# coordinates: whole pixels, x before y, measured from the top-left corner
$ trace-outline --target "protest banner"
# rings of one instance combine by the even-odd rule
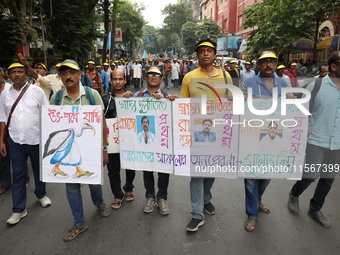
[[[125,169],[142,170],[169,173],[173,173],[172,154],[173,154],[172,137],[172,119],[171,102],[167,99],[158,100],[152,97],[134,98],[116,98],[118,121],[120,148],[121,167]]]
[[[40,141],[41,169],[42,182],[76,183],[97,184],[102,184],[102,169],[103,165],[102,154],[102,106],[65,106],[43,105],[41,112],[41,136]]]

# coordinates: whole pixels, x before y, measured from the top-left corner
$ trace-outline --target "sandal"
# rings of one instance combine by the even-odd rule
[[[126,192],[125,195],[125,200],[128,202],[130,202],[134,200],[135,198],[135,197],[132,191],[128,191],[130,192]]]
[[[264,213],[268,213],[266,214],[270,213],[270,209],[263,203],[262,204],[262,200],[259,204],[259,210]]]
[[[111,208],[114,209],[120,209],[123,201],[123,199],[115,198],[111,205]]]
[[[63,240],[66,242],[72,241],[74,239],[80,234],[86,231],[89,228],[85,225],[81,227],[77,227],[75,226],[70,230],[68,232],[64,237]]]
[[[255,230],[256,224],[256,219],[248,218],[247,221],[246,221],[244,226],[245,230],[249,232],[253,232]]]

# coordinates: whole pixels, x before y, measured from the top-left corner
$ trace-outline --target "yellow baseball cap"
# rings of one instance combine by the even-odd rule
[[[238,62],[235,60],[231,60],[230,59],[229,64],[236,64]]]
[[[200,44],[196,46],[196,50],[198,47],[204,46],[211,47],[211,48],[215,48],[215,47],[212,43],[208,42],[204,42],[200,43]]]
[[[63,67],[67,67],[75,70],[80,70],[78,63],[76,61],[69,59],[65,59],[67,60],[63,60],[65,61],[61,63],[59,69],[63,69]]]
[[[287,68],[285,66],[281,64],[282,65],[280,65],[275,69],[282,69]]]
[[[90,59],[87,63],[87,64],[91,64],[95,65],[95,62],[91,60]]]
[[[16,63],[13,63],[6,69],[9,70],[13,68],[24,68],[26,67],[22,64],[18,62],[14,62]]]
[[[277,56],[272,52],[264,52],[258,59],[258,60],[266,58],[272,58],[277,59]]]
[[[149,68],[147,72],[148,73],[156,73],[162,75],[163,75],[159,68],[155,66],[153,66]]]
[[[39,64],[40,65],[46,70],[47,70],[46,66],[42,63],[38,62],[40,63],[36,63],[35,66],[36,68]]]

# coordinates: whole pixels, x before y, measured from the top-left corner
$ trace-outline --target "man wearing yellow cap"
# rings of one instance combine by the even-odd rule
[[[81,69],[75,60],[67,59],[60,64],[59,73],[65,87],[61,92],[60,97],[60,105],[91,105],[90,98],[86,96],[86,92],[84,88],[80,83],[81,75]],[[63,240],[67,242],[72,240],[89,228],[85,224],[85,220],[81,190],[81,184],[77,182],[77,178],[90,178],[96,173],[84,170],[80,167],[81,163],[81,159],[78,163],[71,165],[76,167],[76,172],[74,175],[74,183],[66,183],[66,193],[68,202],[71,209],[74,220],[74,227],[65,235]],[[98,208],[99,215],[102,217],[107,217],[111,214],[104,202],[102,194],[102,185],[93,184],[89,184],[89,187],[93,204]],[[60,166],[64,166],[69,163],[64,161],[65,156],[60,158],[56,159],[57,162],[52,170],[51,174],[60,178],[66,177],[69,175],[63,172]],[[108,157],[106,145],[107,131],[106,122],[104,118],[101,132],[103,133],[103,152],[102,156],[104,166],[108,163]],[[93,96],[94,104],[104,106],[101,97],[97,91],[93,89],[89,89]],[[53,104],[57,102],[54,98],[59,94],[55,94],[50,98],[50,103]],[[101,158],[96,158],[95,160],[101,160]],[[91,150],[90,146],[88,149]]]
[[[62,81],[61,80],[58,74],[58,70],[60,66],[61,63],[58,63],[55,65],[56,73],[52,73],[48,75],[47,76],[50,81],[52,85],[53,94],[55,93],[63,87]]]
[[[216,53],[217,43],[208,38],[207,39],[203,39],[198,42],[195,47],[198,59],[199,67],[185,75],[182,82],[182,87],[180,97],[184,97],[201,98],[202,94],[206,94],[204,86],[197,82],[198,81],[214,86],[214,84],[230,84],[232,83],[230,75],[225,71],[215,67],[213,64],[216,58]],[[192,218],[187,227],[187,231],[193,232],[198,230],[198,228],[204,224],[204,211],[208,214],[215,214],[215,208],[211,202],[212,196],[211,191],[215,178],[192,177],[190,183],[190,190],[192,210]],[[225,97],[226,89],[215,89],[220,97]]]
[[[255,72],[251,68],[252,65],[250,61],[246,61],[245,64],[245,70],[242,70],[241,73],[241,79],[243,82],[247,79],[253,76],[255,76]]]
[[[288,76],[290,78],[291,86],[294,87],[298,87],[297,73],[296,69],[297,63],[292,61],[288,63],[288,67],[284,72],[284,74]]]
[[[285,68],[286,67],[282,64],[281,64],[277,66],[276,72],[277,76],[285,80],[289,88],[290,86],[291,88],[290,78],[286,75],[284,74]]]
[[[89,60],[87,63],[88,67],[86,71],[86,75],[89,76],[92,82],[92,88],[97,90],[99,93],[99,94],[103,95],[104,93],[104,89],[102,83],[103,82],[101,77],[100,73],[98,73],[95,69],[95,63],[93,60]]]
[[[237,62],[235,59],[229,61],[229,66],[228,70],[227,70],[230,75],[232,78],[232,84],[233,84],[238,87],[240,86],[240,74],[238,69],[236,68]]]
[[[257,61],[257,66],[260,72],[255,76],[251,77],[244,81],[245,88],[252,88],[252,95],[247,96],[266,97],[273,97],[272,91],[274,87],[278,89],[278,96],[281,97],[281,88],[287,87],[287,83],[276,75],[275,71],[277,67],[277,63],[278,59],[276,53],[271,49],[267,49],[260,52],[259,57]],[[246,231],[253,232],[255,229],[259,212],[268,213],[270,212],[269,208],[262,202],[262,196],[265,191],[267,186],[269,185],[270,179],[244,179],[245,190],[246,196],[245,198],[246,202],[246,213],[248,216],[244,226]]]
[[[27,66],[28,70],[28,74],[35,79],[35,85],[39,86],[43,90],[45,94],[47,99],[49,99],[51,93],[52,85],[50,81],[46,75],[47,69],[44,63],[37,63],[34,70],[29,64],[24,56],[20,53],[19,52],[18,56],[21,61]]]
[[[10,88],[2,92],[0,98],[0,154],[4,157],[9,153],[12,165],[12,176],[13,180],[12,187],[13,214],[7,221],[8,224],[17,224],[23,218],[27,216],[26,203],[27,199],[26,188],[26,180],[27,158],[30,157],[35,183],[35,194],[42,207],[47,207],[51,205],[51,201],[46,195],[46,184],[40,181],[40,169],[39,146],[40,129],[39,125],[40,111],[40,106],[49,104],[43,90],[37,86],[31,85],[27,82],[28,75],[27,68],[19,62],[15,62],[8,67],[9,76],[13,83]],[[14,103],[22,92],[22,96],[11,115],[9,122],[9,115]],[[8,126],[8,137],[5,137],[5,122]],[[6,139],[8,146],[6,148],[5,140]]]
[[[159,213],[163,215],[168,215],[170,212],[169,207],[167,202],[168,192],[169,178],[169,174],[160,172],[158,172],[158,191],[156,195],[155,188],[154,173],[149,171],[143,171],[143,176],[144,186],[146,190],[146,195],[147,200],[146,204],[143,209],[143,213],[151,213],[157,204],[159,208]],[[165,91],[160,88],[163,79],[163,75],[159,68],[155,66],[151,66],[147,71],[146,75],[146,79],[147,87],[143,90],[139,91],[134,94],[134,97],[153,97],[157,99],[166,98],[172,101],[175,100],[176,96],[171,96]],[[155,135],[149,131],[149,120],[146,116],[142,116],[141,120],[143,127],[143,131],[137,134],[137,138],[139,142],[145,144],[145,146],[156,142]]]

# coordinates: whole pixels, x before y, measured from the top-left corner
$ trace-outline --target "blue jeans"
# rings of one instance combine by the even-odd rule
[[[200,220],[204,219],[204,205],[210,202],[212,198],[211,189],[215,180],[215,178],[210,178],[192,177],[190,183],[190,193],[191,197],[192,213],[192,218],[198,219]]]
[[[301,180],[296,182],[292,189],[292,195],[296,197],[300,196],[310,185],[312,183],[319,177],[320,177],[314,193],[313,197],[310,201],[309,211],[312,212],[320,211],[325,201],[325,199],[330,190],[337,172],[333,171],[308,171],[310,166],[312,166],[311,170],[316,170],[318,165],[318,164],[333,165],[340,166],[340,150],[331,150],[327,149],[307,143],[306,152],[306,167]]]
[[[165,74],[164,77],[164,84],[166,88],[170,87],[171,81],[171,73],[169,74]]]
[[[262,196],[266,188],[269,184],[270,180],[268,179],[244,179],[245,190],[246,196],[246,213],[250,219],[258,219],[259,205],[262,199]]]
[[[37,198],[40,199],[46,196],[46,184],[40,181],[40,170],[39,149],[39,145],[28,145],[24,144],[22,145],[15,143],[9,136],[8,139],[9,153],[12,165],[12,176],[13,180],[12,187],[12,196],[13,206],[12,211],[15,213],[19,213],[23,212],[26,207],[27,198],[26,189],[26,178],[27,160],[29,156],[31,162],[33,171],[35,184],[35,188],[34,192]]]
[[[75,226],[80,227],[85,225],[84,213],[83,208],[83,204],[81,192],[81,184],[75,183],[68,183],[66,184],[66,188],[67,198],[74,218],[75,224]],[[102,190],[102,186],[100,185],[93,185],[89,184],[89,185],[91,196],[92,201],[95,206],[99,206],[103,203]]]

